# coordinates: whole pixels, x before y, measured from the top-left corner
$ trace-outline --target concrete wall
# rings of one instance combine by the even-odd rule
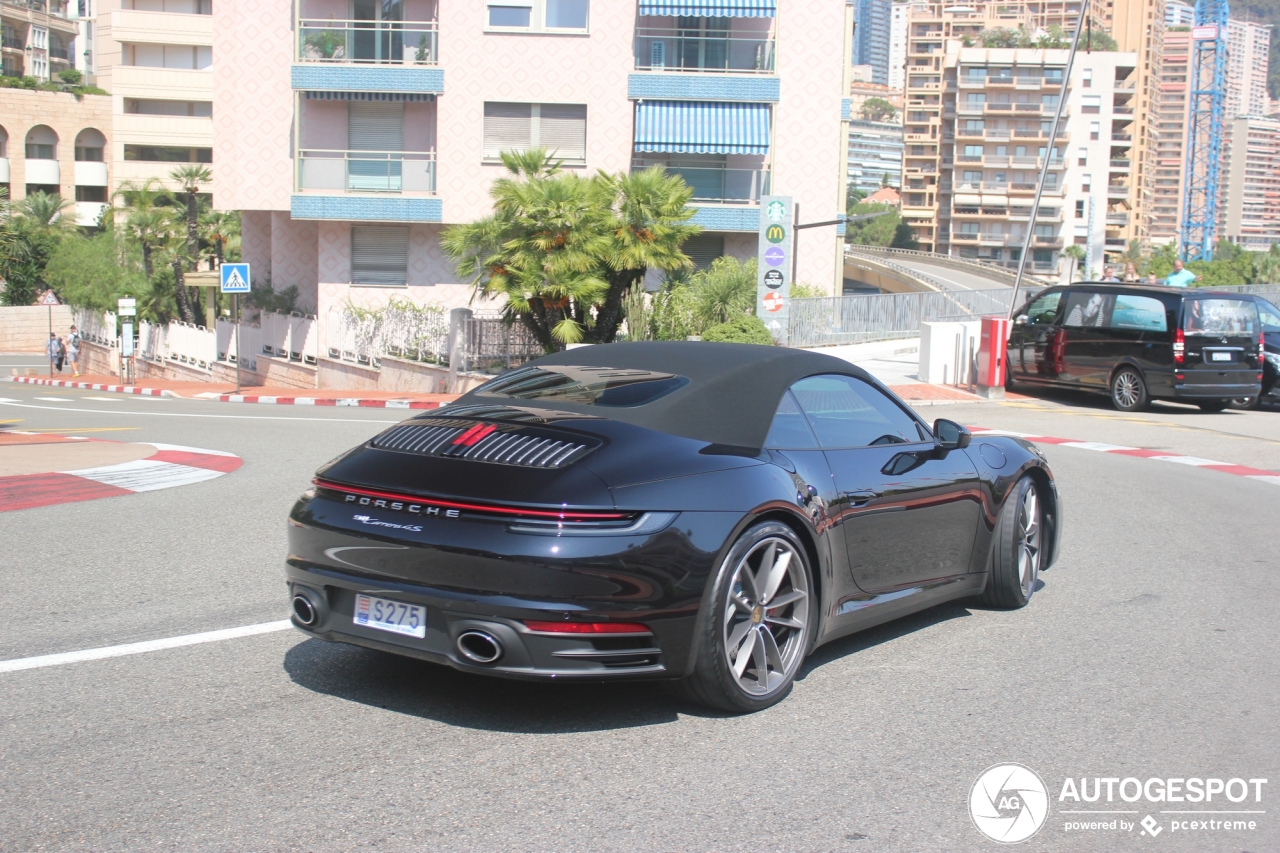
[[[0,353],[44,353],[49,336],[50,314],[52,310],[52,326],[55,333],[65,337],[74,318],[70,306],[59,306],[51,308],[36,306],[0,307]]]

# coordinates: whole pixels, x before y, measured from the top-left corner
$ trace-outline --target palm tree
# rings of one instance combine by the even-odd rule
[[[211,170],[206,166],[199,164],[189,164],[172,169],[169,178],[182,185],[186,197],[187,251],[189,261],[193,270],[197,266],[199,241],[198,222],[199,213],[198,196],[201,184],[208,184],[212,179]]]
[[[58,195],[34,192],[16,204],[16,212],[38,226],[58,230],[65,230],[75,227],[75,222],[64,215],[67,210],[72,207],[72,203]]]
[[[175,200],[172,192],[164,186],[156,178],[149,178],[145,182],[139,183],[131,181],[122,182],[113,195],[115,199],[120,201],[125,207],[135,210],[149,210],[156,207],[167,207]]]
[[[1071,272],[1068,278],[1068,282],[1074,280],[1078,265],[1085,260],[1086,254],[1083,247],[1075,244],[1065,247],[1062,251],[1062,255],[1071,259],[1072,263]]]
[[[225,262],[228,249],[238,245],[241,234],[241,219],[236,212],[208,210],[200,215],[201,238],[209,247],[208,257],[215,266]]]

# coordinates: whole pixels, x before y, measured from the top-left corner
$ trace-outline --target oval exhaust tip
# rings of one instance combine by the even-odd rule
[[[497,661],[503,654],[503,649],[501,643],[491,635],[485,632],[476,630],[469,630],[459,635],[456,644],[459,652],[467,659],[480,664],[491,664]]]
[[[310,626],[315,624],[317,620],[317,612],[315,607],[311,601],[303,594],[296,594],[292,601],[292,608],[295,619],[303,626]]]

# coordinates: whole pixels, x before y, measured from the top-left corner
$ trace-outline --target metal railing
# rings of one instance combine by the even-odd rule
[[[434,151],[422,152],[396,151],[354,151],[315,149],[298,150],[296,161],[296,187],[299,192],[318,191],[434,194],[436,190],[436,155]]]
[[[638,159],[632,163],[632,170],[641,170],[656,165],[663,165],[669,174],[681,177],[693,191],[692,201],[725,204],[749,204],[758,203],[762,195],[767,195],[770,190],[770,171],[766,169],[737,169],[714,166],[689,166],[671,165]]]
[[[918,337],[921,322],[944,318],[953,319],[962,317],[972,319],[991,314],[1007,315],[1011,304],[1012,288],[1000,288],[992,290],[855,295],[835,297],[793,299],[790,304],[789,345],[793,347],[813,347]]]
[[[720,37],[699,32],[674,29],[639,28],[635,40],[635,67],[639,70],[712,73],[772,73],[775,68],[775,40],[771,37],[742,38],[725,36]]]
[[[917,250],[866,246],[845,246],[846,254],[859,254],[880,257],[886,256],[891,257],[896,256],[908,260],[913,259],[924,262],[960,269],[966,269],[994,276],[995,280],[1006,281],[1011,285],[1015,277],[1007,272],[999,263],[958,257]]]
[[[412,21],[329,20],[302,18],[297,25],[296,59],[300,62],[313,62],[403,65],[438,65],[438,22]]]

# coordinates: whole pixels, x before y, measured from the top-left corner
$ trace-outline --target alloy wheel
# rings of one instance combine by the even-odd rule
[[[1123,408],[1128,409],[1137,405],[1141,398],[1140,378],[1134,373],[1126,370],[1116,377],[1113,387],[1113,395],[1117,403]]]
[[[1018,514],[1018,572],[1024,598],[1031,598],[1038,575],[1041,550],[1041,529],[1038,505],[1038,496],[1034,485],[1028,484]]]
[[[760,541],[740,559],[727,586],[722,633],[723,649],[736,683],[747,694],[759,697],[785,684],[801,663],[808,637],[809,583],[802,558],[792,543],[780,537],[770,537]]]

